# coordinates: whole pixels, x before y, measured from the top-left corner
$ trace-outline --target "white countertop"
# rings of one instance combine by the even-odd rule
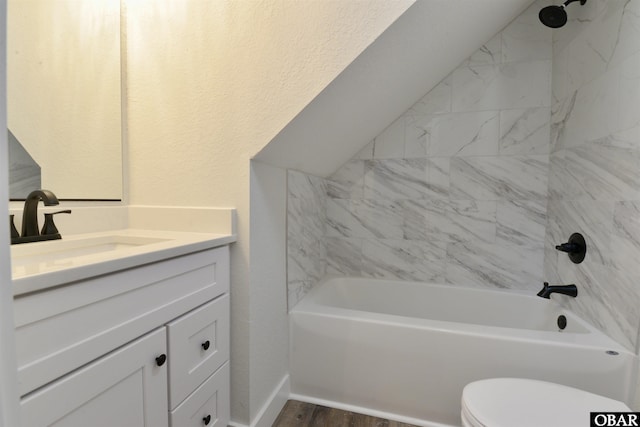
[[[132,229],[119,230],[63,236],[62,240],[12,245],[12,278],[14,296],[34,292],[88,278],[163,260],[228,244],[236,241],[236,234],[220,234]],[[71,256],[47,258],[47,254],[55,254],[61,246],[61,242],[68,248],[77,243],[80,247],[83,241],[106,239],[114,236],[123,239],[147,239],[149,243],[134,245],[120,245],[115,249],[93,253],[89,250],[85,251],[81,247]],[[24,262],[25,257],[30,257],[28,262]]]

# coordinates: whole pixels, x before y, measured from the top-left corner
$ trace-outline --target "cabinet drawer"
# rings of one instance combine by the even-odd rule
[[[229,319],[229,296],[226,294],[202,306],[167,324],[168,338],[169,380],[170,387],[169,406],[172,409],[182,402],[193,390],[201,384],[229,358],[229,334],[230,330]]]
[[[229,363],[227,362],[214,374],[210,377],[174,410],[170,414],[170,423],[171,427],[226,427],[230,418],[230,411],[229,390],[230,384]]]

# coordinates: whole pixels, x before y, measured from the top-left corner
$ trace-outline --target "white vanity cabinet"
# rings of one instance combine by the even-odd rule
[[[15,297],[16,344],[23,427],[42,426],[145,426],[149,427],[226,426],[229,419],[229,246],[221,246],[123,270]]]

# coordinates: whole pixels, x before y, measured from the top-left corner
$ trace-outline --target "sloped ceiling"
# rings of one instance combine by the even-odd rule
[[[533,0],[418,0],[360,55],[261,150],[254,158],[277,167],[293,169],[322,177],[328,177],[445,77],[469,55],[479,48],[531,4]]]

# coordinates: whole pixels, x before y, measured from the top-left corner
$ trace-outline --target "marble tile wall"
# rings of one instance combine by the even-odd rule
[[[327,250],[324,238],[326,219],[327,183],[321,178],[290,170],[287,176],[287,275],[288,305],[291,309],[304,295],[315,284],[325,275],[327,260]]]
[[[550,142],[552,31],[540,24],[537,15],[542,3],[536,3],[472,55],[352,159],[327,179],[326,229],[327,273],[332,274],[438,282],[458,285],[538,290],[542,283]]]
[[[553,33],[553,63],[551,148],[549,182],[548,220],[544,269],[546,279],[562,283],[576,283],[580,291],[577,299],[562,299],[573,309],[630,349],[636,348],[640,315],[640,218],[640,1],[590,0],[585,6],[573,8],[568,25]],[[570,262],[567,256],[553,250],[553,245],[566,240],[572,232],[580,232],[586,237],[588,247],[587,256],[582,264],[576,265]]]

